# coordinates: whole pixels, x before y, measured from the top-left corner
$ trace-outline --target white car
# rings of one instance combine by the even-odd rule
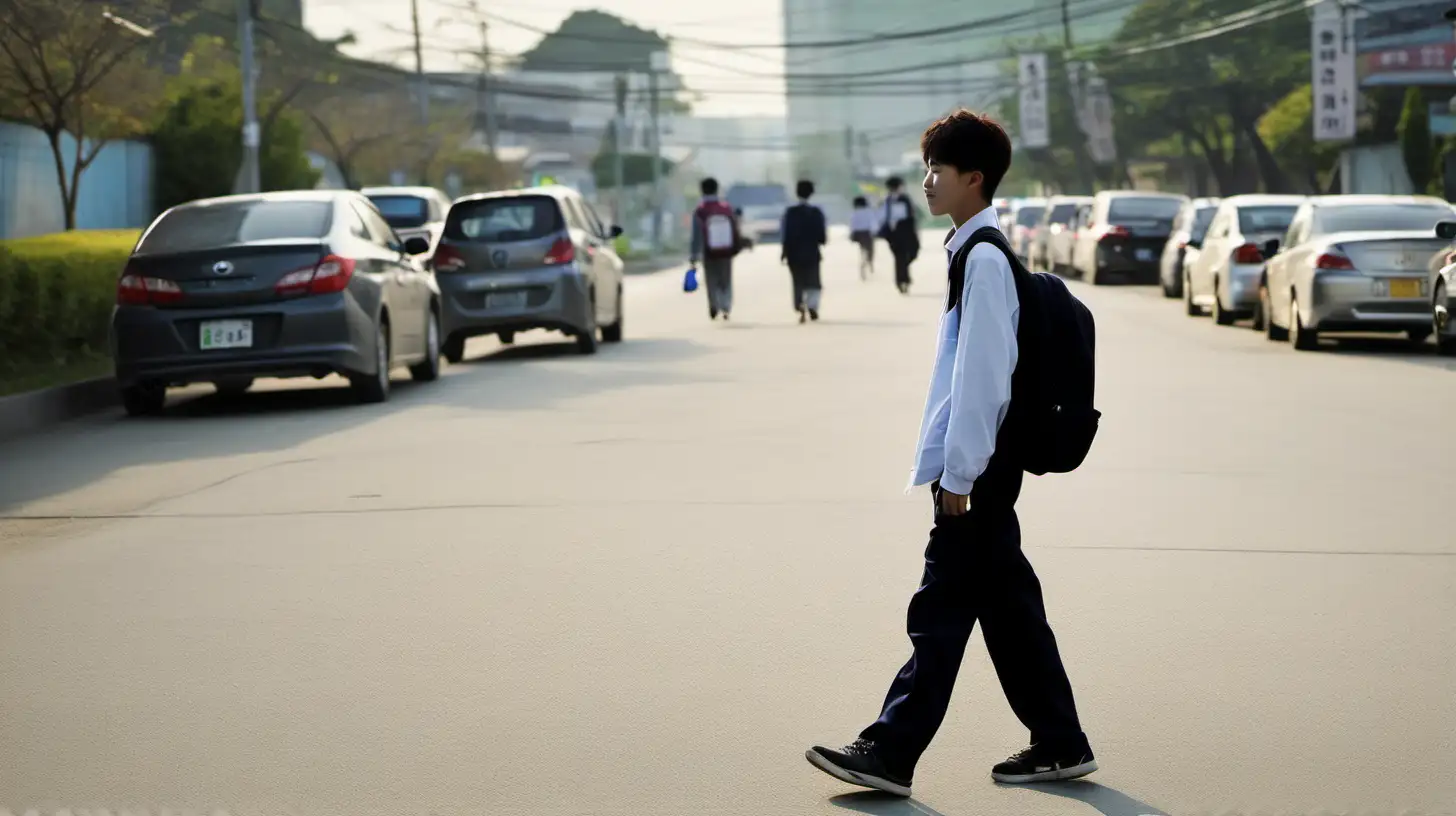
[[[1091,203],[1091,197],[1081,196],[1058,196],[1050,199],[1034,240],[1031,261],[1034,268],[1065,275],[1070,274],[1078,211],[1082,207]]]
[[[1306,200],[1306,196],[1286,195],[1236,195],[1222,200],[1202,241],[1189,243],[1200,251],[1192,264],[1185,264],[1184,296],[1185,310],[1189,316],[1202,316],[1207,309],[1220,325],[1231,325],[1237,318],[1252,316],[1258,303],[1259,283],[1263,273],[1265,260],[1262,249],[1267,242],[1284,236],[1297,210]]]
[[[415,237],[422,237],[429,241],[432,254],[437,245],[444,229],[445,218],[451,206],[451,200],[443,191],[430,187],[400,187],[366,187],[360,192],[371,201],[403,241]]]
[[[1015,253],[1019,256],[1024,263],[1029,263],[1031,243],[1045,211],[1046,201],[1040,198],[1025,198],[1012,201],[1006,212],[1002,214],[1002,230]]]

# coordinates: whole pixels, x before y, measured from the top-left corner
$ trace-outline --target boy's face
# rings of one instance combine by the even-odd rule
[[[929,211],[934,215],[939,216],[965,210],[971,196],[978,195],[983,177],[979,170],[963,174],[953,167],[930,160],[927,164],[927,170],[923,185]]]

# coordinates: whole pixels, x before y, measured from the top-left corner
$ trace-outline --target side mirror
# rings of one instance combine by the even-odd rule
[[[624,231],[622,227],[618,225],[612,225],[609,230],[609,234],[611,238],[617,238],[624,234]]]
[[[1449,240],[1456,239],[1456,221],[1441,221],[1436,226],[1436,233],[1438,237]]]
[[[1271,239],[1264,244],[1262,248],[1262,253],[1266,259],[1277,255],[1280,249],[1280,241],[1277,239]]]
[[[430,249],[430,243],[428,239],[417,236],[406,240],[404,244],[404,252],[407,254],[417,256],[429,253]]]

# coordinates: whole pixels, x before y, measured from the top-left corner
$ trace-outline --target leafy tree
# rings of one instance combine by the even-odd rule
[[[1424,194],[1430,187],[1434,174],[1433,147],[1427,103],[1420,89],[1411,86],[1406,92],[1403,110],[1398,129],[1401,150],[1414,191],[1418,194]]]
[[[1271,108],[1259,121],[1258,128],[1261,137],[1269,147],[1276,160],[1291,175],[1291,185],[1301,192],[1321,193],[1327,186],[1321,175],[1330,171],[1338,156],[1340,145],[1332,142],[1316,142],[1313,137],[1313,94],[1311,85],[1307,83],[1293,90]]]
[[[565,73],[572,72],[649,73],[652,68],[652,54],[657,51],[669,51],[669,41],[658,33],[632,25],[621,18],[602,11],[590,10],[573,12],[554,32],[547,33],[535,47],[520,56],[518,65],[521,70]],[[662,96],[661,103],[664,112],[687,112],[690,106],[677,98],[677,92],[687,90],[680,76],[674,72],[661,77]]]

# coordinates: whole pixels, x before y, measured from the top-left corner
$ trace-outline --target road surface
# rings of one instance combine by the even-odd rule
[[[907,655],[904,608],[919,576],[929,500],[904,493],[943,288],[935,249],[921,256],[911,297],[895,295],[886,252],[873,281],[858,281],[847,237],[834,236],[822,323],[798,326],[775,246],[741,261],[733,322],[708,322],[702,293],[683,295],[675,271],[630,280],[626,343],[585,359],[545,334],[508,350],[482,340],[435,385],[401,383],[389,404],[358,408],[338,382],[265,388],[232,406],[197,388],[156,421],[97,416],[0,450],[0,808],[320,814],[942,814],[1450,814],[1456,811],[1456,503],[1456,365],[1385,342],[1304,355],[1244,329],[1217,328],[1146,289],[1076,287],[1098,315],[1102,435],[1082,471],[1028,481],[1020,506],[1025,537],[1102,771],[1085,782],[1037,789],[995,786],[988,768],[1025,744],[975,635],[946,725],[918,768],[913,802],[852,793],[801,758],[811,742],[846,743],[875,716],[887,683]]]

